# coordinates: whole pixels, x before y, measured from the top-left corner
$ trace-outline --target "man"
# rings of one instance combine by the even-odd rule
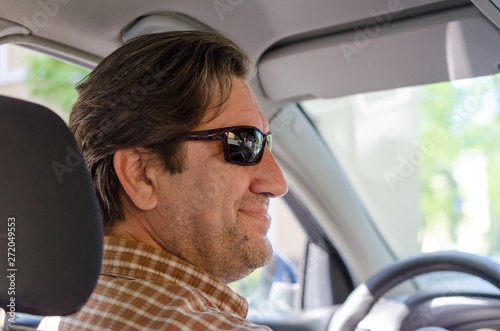
[[[218,34],[206,32],[176,32],[142,36],[128,43],[103,60],[78,88],[80,95],[72,110],[69,125],[81,148],[97,192],[103,215],[106,236],[101,276],[93,295],[79,313],[61,319],[59,330],[269,330],[245,320],[248,308],[247,301],[225,285],[242,278],[269,261],[273,250],[266,236],[270,223],[268,212],[269,198],[281,196],[287,192],[286,181],[270,150],[269,125],[254,95],[246,83],[252,72],[248,58],[238,46]],[[248,138],[261,145],[252,147],[259,152],[252,158],[233,151],[243,145],[239,139]]]

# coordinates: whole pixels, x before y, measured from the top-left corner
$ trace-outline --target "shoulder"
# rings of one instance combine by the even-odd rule
[[[234,314],[222,311],[200,292],[193,288],[180,286],[176,284],[124,279],[104,276],[100,278],[98,285],[88,302],[79,313],[61,319],[60,330],[151,330],[270,330],[265,327],[255,325]]]

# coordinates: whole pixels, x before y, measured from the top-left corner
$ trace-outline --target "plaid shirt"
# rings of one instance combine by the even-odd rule
[[[248,309],[247,301],[224,284],[178,257],[144,244],[105,236],[104,245],[104,254],[101,273],[97,286],[86,305],[76,314],[61,318],[58,330],[215,330],[271,330],[266,327],[253,324],[245,320]]]

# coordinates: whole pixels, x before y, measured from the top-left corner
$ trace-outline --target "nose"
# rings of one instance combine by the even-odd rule
[[[260,163],[252,167],[256,171],[254,180],[250,188],[253,193],[264,194],[269,197],[279,197],[287,193],[288,189],[288,185],[285,177],[280,167],[276,161],[270,150],[266,147]]]

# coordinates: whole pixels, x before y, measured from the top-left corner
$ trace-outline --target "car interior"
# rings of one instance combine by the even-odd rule
[[[288,179],[289,191],[276,205],[275,228],[270,230],[276,252],[270,264],[233,287],[249,299],[250,309],[247,319],[275,330],[402,330],[500,331],[500,207],[500,150],[498,146],[500,113],[500,0],[309,0],[213,0],[82,1],[78,0],[0,0],[0,147],[3,159],[0,163],[1,265],[6,276],[0,278],[0,330],[36,330],[43,317],[68,315],[77,311],[89,297],[99,275],[102,246],[101,218],[92,186],[76,144],[63,120],[48,109],[54,106],[40,97],[34,103],[22,100],[21,94],[10,93],[14,72],[1,47],[19,47],[90,71],[104,58],[133,37],[166,31],[201,30],[216,31],[239,43],[255,64],[258,73],[249,83],[267,116],[273,136],[273,153]],[[17,315],[16,321],[9,320],[9,311]],[[48,82],[40,80],[38,85],[44,88]],[[9,52],[14,59],[20,51]]]

